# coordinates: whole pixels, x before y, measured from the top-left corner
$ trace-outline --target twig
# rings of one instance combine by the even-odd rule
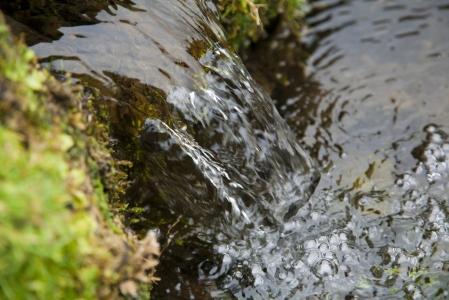
[[[171,239],[169,237],[170,232],[172,228],[178,224],[180,220],[178,220],[174,222],[167,232],[166,236],[167,240],[167,241],[162,249],[160,253],[161,256],[164,251],[169,245],[171,241]]]
[[[261,7],[265,7],[268,5],[266,4],[255,4],[250,0],[246,0],[248,5],[250,8],[250,16],[256,21],[256,25],[259,26],[261,25],[258,8],[259,9]]]
[[[278,13],[282,14],[283,12],[284,14],[285,8],[285,0],[280,0],[278,6]]]

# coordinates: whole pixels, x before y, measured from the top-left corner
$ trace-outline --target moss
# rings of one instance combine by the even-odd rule
[[[300,26],[298,22],[304,15],[304,11],[306,8],[306,0],[217,0],[217,6],[221,16],[221,20],[229,36],[228,36],[234,47],[237,51],[241,47],[247,47],[252,42],[257,42],[263,36],[266,28],[274,24],[276,20],[281,19],[287,21],[287,25],[295,32],[299,34]]]
[[[149,299],[148,289],[153,277],[158,247],[154,235],[150,234],[140,241],[123,227],[119,219],[112,214],[108,201],[116,192],[117,186],[111,164],[111,156],[105,148],[107,136],[90,112],[88,102],[83,103],[74,94],[80,88],[69,84],[63,86],[36,64],[34,53],[21,43],[14,43],[0,13],[0,166],[0,256],[0,299],[117,299],[124,298]]]

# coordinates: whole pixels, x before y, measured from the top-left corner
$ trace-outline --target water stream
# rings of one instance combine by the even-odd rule
[[[162,280],[153,287],[153,299],[306,299],[392,299],[447,298],[449,289],[449,145],[447,121],[449,112],[449,2],[441,0],[415,2],[407,0],[375,1],[315,2],[307,21],[309,29],[301,41],[283,26],[260,45],[244,54],[250,70],[270,92],[274,102],[254,80],[228,45],[213,2],[202,0],[139,1],[119,1],[102,6],[88,0],[76,5],[54,4],[52,17],[47,19],[49,8],[43,4],[30,8],[20,1],[0,6],[12,19],[33,34],[32,48],[41,58],[41,63],[58,76],[70,71],[74,79],[86,85],[85,98],[92,95],[99,119],[109,126],[115,158],[133,161],[133,166],[122,167],[131,179],[129,192],[117,201],[128,204],[128,225],[137,231],[156,230],[164,247],[158,272]]]

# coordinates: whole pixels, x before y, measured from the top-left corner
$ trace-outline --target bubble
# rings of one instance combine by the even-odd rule
[[[343,252],[347,252],[349,251],[349,247],[348,247],[347,243],[343,242],[340,244],[340,250]]]
[[[433,241],[437,241],[438,239],[438,234],[434,231],[432,231],[430,236],[430,240]]]
[[[327,236],[323,235],[319,237],[317,241],[319,243],[323,243],[327,242]]]
[[[418,258],[416,257],[410,257],[409,260],[409,264],[412,266],[417,266],[419,262]]]
[[[437,127],[436,126],[431,124],[432,125],[427,125],[424,129],[426,132],[431,133],[435,132],[437,129]]]
[[[430,134],[429,140],[435,143],[437,143],[439,144],[444,142],[446,138],[444,133],[440,132],[434,132]]]
[[[339,239],[337,235],[336,234],[332,234],[329,240],[329,244],[332,245],[337,245],[339,243]]]
[[[402,203],[402,208],[404,211],[408,211],[411,212],[415,210],[416,208],[416,207],[415,203],[412,201],[409,200]]]
[[[289,285],[291,289],[292,289],[298,286],[300,282],[299,281],[299,280],[295,278],[293,279],[289,282]]]
[[[292,267],[295,269],[300,269],[304,268],[305,265],[304,264],[301,260],[296,261],[292,262]]]
[[[324,260],[321,260],[315,265],[313,269],[316,276],[321,277],[326,277],[335,275],[337,272],[337,268],[335,264],[331,261],[326,259],[322,259]]]
[[[224,254],[228,252],[228,246],[226,245],[220,245],[218,248],[217,252],[220,254]]]
[[[261,265],[256,264],[254,266],[253,264],[252,270],[253,271],[251,271],[254,276],[261,274],[264,274],[261,267],[259,266]]]
[[[260,286],[264,284],[264,279],[259,275],[257,276],[255,276],[254,285],[255,286]]]
[[[280,280],[284,280],[287,276],[286,273],[282,272],[280,272],[278,276],[278,277]]]
[[[335,253],[332,251],[329,251],[322,253],[322,257],[328,259],[334,259],[335,257]]]
[[[230,264],[232,261],[232,259],[230,255],[226,254],[223,255],[222,263],[225,264]]]
[[[318,259],[319,261],[320,256],[321,256],[319,252],[317,251],[312,251],[308,254],[307,258],[307,262],[309,265],[313,265]]]
[[[425,163],[426,165],[431,166],[436,164],[437,160],[435,156],[431,154],[431,151],[428,151],[428,154],[425,153],[426,158]]]
[[[396,262],[399,264],[401,264],[405,263],[409,261],[408,257],[404,254],[403,253],[399,253],[396,258]]]
[[[343,260],[342,261],[346,264],[348,265],[353,264],[357,262],[350,254],[347,254],[343,256]]]
[[[301,224],[297,221],[292,221],[284,224],[283,227],[284,232],[288,232],[292,231],[297,230],[301,227]]]
[[[371,198],[367,196],[365,196],[361,197],[358,201],[358,204],[361,206],[366,206],[370,204],[371,202]]]
[[[316,221],[317,220],[321,217],[321,214],[317,212],[312,212],[310,215],[312,220]]]
[[[308,240],[304,242],[304,249],[315,249],[317,246],[317,242],[314,240]]]
[[[435,158],[440,161],[443,159],[444,159],[445,154],[441,147],[438,147],[434,149],[433,148],[432,152]]]
[[[329,246],[325,243],[321,243],[323,244],[320,244],[319,249],[319,251],[323,253],[324,252],[328,251],[329,250]]]
[[[423,167],[421,162],[418,164],[419,165],[415,167],[413,171],[418,175],[422,173],[424,168]]]

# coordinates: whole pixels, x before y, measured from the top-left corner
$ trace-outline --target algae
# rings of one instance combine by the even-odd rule
[[[159,246],[154,235],[150,232],[141,241],[124,228],[117,214],[118,209],[113,209],[108,202],[117,192],[119,174],[114,173],[112,159],[105,146],[108,141],[106,132],[91,112],[91,105],[88,98],[83,97],[82,88],[68,82],[63,85],[38,65],[33,52],[20,42],[14,42],[0,13],[0,166],[0,255],[0,299],[147,299],[159,252]]]

